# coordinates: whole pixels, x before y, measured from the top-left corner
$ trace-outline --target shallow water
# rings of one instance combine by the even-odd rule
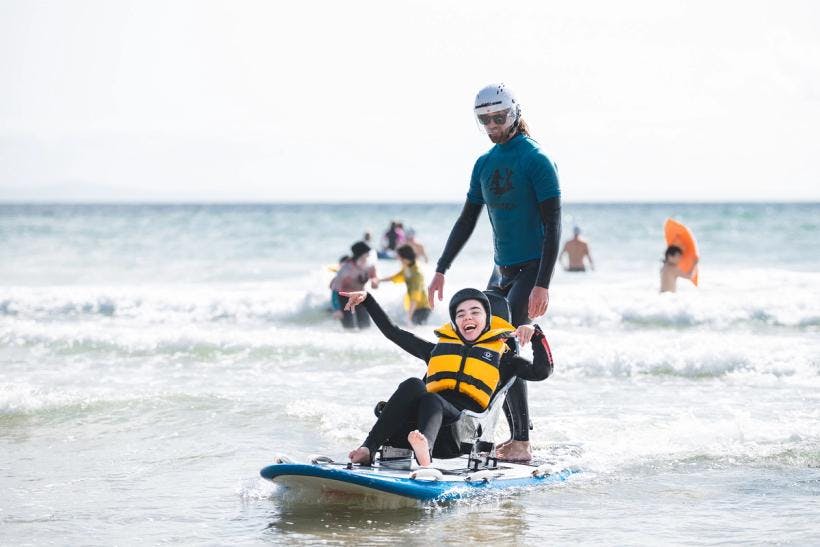
[[[399,510],[292,503],[257,474],[279,452],[299,458],[318,452],[340,459],[363,438],[372,422],[372,403],[388,396],[399,380],[422,372],[422,365],[375,332],[345,333],[327,314],[327,269],[367,227],[375,233],[393,217],[411,223],[436,258],[459,209],[458,205],[397,205],[155,206],[1,205],[0,212],[0,532],[4,544],[101,544],[428,543],[452,540],[610,544],[818,543],[816,523],[820,514],[820,230],[819,205],[568,205],[564,208],[565,234],[578,222],[590,240],[597,271],[585,274],[555,273],[548,315],[538,320],[548,334],[557,364],[554,377],[529,387],[537,456],[556,459],[583,471],[562,485],[443,505]],[[700,289],[682,282],[678,294],[657,294],[662,222],[671,214],[691,226],[703,254]],[[491,259],[488,222],[484,218],[447,277],[448,295],[459,287],[486,283]],[[382,285],[375,295],[393,317],[401,318],[401,287]],[[412,329],[425,338],[446,317],[437,309],[429,326]],[[392,273],[395,263],[378,261],[382,274]]]

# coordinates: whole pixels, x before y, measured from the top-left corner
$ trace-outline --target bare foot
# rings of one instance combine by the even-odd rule
[[[368,465],[371,463],[371,457],[370,450],[365,447],[359,447],[349,453],[350,462],[359,464]]]
[[[532,452],[529,441],[518,441],[512,440],[503,444],[496,449],[496,457],[500,460],[511,462],[529,462],[532,458]]]
[[[498,450],[508,445],[513,441],[512,439],[508,439],[508,440],[501,442],[503,443],[496,444],[495,448]]]
[[[415,454],[417,462],[423,467],[429,466],[432,460],[431,459],[429,445],[428,441],[424,435],[417,430],[409,432],[407,439]]]

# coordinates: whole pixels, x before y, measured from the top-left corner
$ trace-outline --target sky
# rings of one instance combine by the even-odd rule
[[[0,12],[0,201],[274,202],[459,202],[464,199],[474,161],[492,145],[473,120],[472,105],[478,88],[501,80],[515,91],[534,137],[558,167],[563,199],[568,202],[633,201],[820,201],[820,3],[812,1],[658,1],[520,2],[423,0],[403,2],[271,1],[54,1],[2,0]]]

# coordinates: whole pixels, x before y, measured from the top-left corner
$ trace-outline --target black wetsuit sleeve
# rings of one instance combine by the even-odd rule
[[[373,296],[368,293],[366,298],[363,303],[373,321],[384,336],[404,350],[414,356],[425,361],[428,361],[435,344],[426,340],[420,338],[407,331],[400,328],[392,322],[377,302]]]
[[[533,351],[533,362],[531,363],[526,359],[508,352],[502,358],[500,385],[504,385],[513,375],[529,381],[540,381],[546,379],[553,373],[554,365],[551,350],[544,334],[538,326],[534,325],[536,331],[531,340]]]
[[[455,258],[471,235],[475,227],[483,205],[473,202],[467,199],[460,215],[452,229],[447,241],[443,252],[437,264],[436,273],[445,273],[449,268]]]
[[[544,288],[549,288],[550,283],[558,253],[560,243],[561,227],[561,208],[560,197],[553,197],[538,203],[539,211],[544,228],[544,237],[542,245],[542,251],[540,263],[535,285]]]

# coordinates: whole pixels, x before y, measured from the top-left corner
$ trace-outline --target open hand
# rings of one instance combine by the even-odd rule
[[[353,291],[349,292],[343,291],[339,291],[339,295],[348,298],[348,300],[344,307],[344,310],[349,311],[354,311],[356,306],[360,304],[366,299],[367,295],[367,291]]]
[[[438,292],[438,299],[440,302],[443,298],[445,277],[443,273],[436,272],[428,288],[428,299],[431,309],[434,309],[435,303],[435,296]]]
[[[543,315],[546,313],[549,302],[549,298],[548,289],[538,286],[534,286],[530,294],[528,305],[528,316],[530,319],[534,319]]]
[[[520,325],[511,335],[516,338],[519,342],[522,347],[529,343],[531,339],[535,332],[535,328],[530,325]]]

